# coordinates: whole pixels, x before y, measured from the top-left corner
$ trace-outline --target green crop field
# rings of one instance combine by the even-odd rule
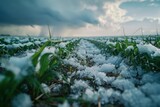
[[[52,106],[67,107],[71,106],[74,107],[82,106],[86,107],[101,106],[113,107],[122,106],[151,106],[156,107],[160,106],[158,101],[160,94],[159,90],[160,88],[160,38],[159,36],[153,36],[113,37],[101,37],[79,38],[64,38],[58,39],[58,38],[32,37],[1,36],[0,39],[0,94],[0,106],[5,107],[15,106],[18,104],[22,105],[26,103],[25,107],[30,106],[40,107],[43,106],[48,107]]]

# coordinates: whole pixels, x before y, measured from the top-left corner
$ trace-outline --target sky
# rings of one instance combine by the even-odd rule
[[[73,37],[78,36],[107,36],[124,35],[123,29],[126,35],[141,35],[142,33],[148,35],[157,33],[157,30],[160,34],[160,0],[0,0],[0,34],[22,35],[26,35],[41,36],[48,35],[48,25],[50,28],[53,36],[61,36],[65,37],[69,36]]]

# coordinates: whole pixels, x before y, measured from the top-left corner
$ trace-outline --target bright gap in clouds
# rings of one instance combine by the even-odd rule
[[[57,0],[29,0],[25,1],[19,0],[6,0],[4,1],[0,1],[0,34],[23,35],[48,35],[47,25],[51,26],[52,35],[55,36],[102,36],[119,35],[123,35],[122,29],[124,28],[127,35],[132,35],[138,28],[143,27],[143,33],[148,35],[152,34],[156,34],[156,29],[160,30],[160,5],[158,0],[99,0]],[[141,34],[141,32],[137,32],[136,35]]]

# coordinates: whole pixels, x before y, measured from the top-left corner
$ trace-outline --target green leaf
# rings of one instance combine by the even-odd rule
[[[40,81],[37,79],[35,75],[31,75],[29,76],[28,76],[25,78],[24,83],[26,83],[29,89],[29,93],[33,99],[34,98],[38,96],[36,95],[39,95],[41,91],[42,93],[42,89]]]
[[[39,75],[40,77],[44,74],[47,69],[48,69],[49,65],[50,62],[49,57],[51,54],[52,53],[47,53],[43,55],[42,56],[40,60],[40,66]]]
[[[37,64],[38,63],[38,59],[45,47],[49,45],[51,42],[52,41],[48,41],[35,53],[32,57],[32,62],[35,68]]]

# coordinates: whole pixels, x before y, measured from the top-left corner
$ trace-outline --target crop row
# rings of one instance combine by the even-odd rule
[[[64,64],[63,63],[63,59],[67,57],[74,49],[77,45],[79,41],[79,40],[70,41],[64,46],[66,47],[61,47],[58,45],[62,42],[55,42],[55,43],[50,40],[38,49],[38,51],[29,57],[29,61],[31,61],[31,64],[28,64],[28,61],[22,60],[21,67],[19,67],[20,71],[19,74],[15,73],[17,69],[7,69],[7,64],[6,67],[1,67],[0,80],[0,91],[1,99],[0,97],[1,106],[11,106],[10,104],[14,97],[21,93],[26,93],[30,95],[32,100],[34,101],[34,104],[37,104],[40,100],[47,100],[48,104],[51,97],[55,101],[60,99],[50,95],[47,89],[51,88],[53,84],[57,82],[61,82],[63,85],[64,89],[61,94],[64,96],[65,95],[69,92],[69,84],[66,79],[66,68]],[[43,97],[43,98],[40,97],[44,96]]]
[[[1,51],[0,52],[0,56],[7,55],[13,56],[13,55],[24,52],[25,51],[33,49],[36,49],[42,46],[45,42],[46,41],[48,40],[43,41],[45,40],[41,41],[37,41],[39,40],[33,41],[28,41],[28,37],[27,39],[26,37],[27,40],[25,40],[25,43],[19,41],[18,43],[16,42],[12,42],[9,44],[2,44],[0,45]],[[55,40],[52,44],[52,45],[56,45],[58,43],[68,41],[66,40],[62,40],[64,41],[59,41],[55,42]]]
[[[112,55],[120,55],[124,58],[127,58],[129,62],[129,64],[130,64],[136,67],[136,66],[140,66],[139,65],[144,69],[148,71],[160,71],[160,60],[159,49],[150,44],[138,44],[135,42],[130,42],[126,39],[127,40],[123,41],[118,42],[118,41],[113,44],[113,43],[108,44],[94,40],[89,40],[93,43],[98,47],[101,49],[103,54],[107,54],[110,53]],[[155,49],[152,49],[153,48]]]

